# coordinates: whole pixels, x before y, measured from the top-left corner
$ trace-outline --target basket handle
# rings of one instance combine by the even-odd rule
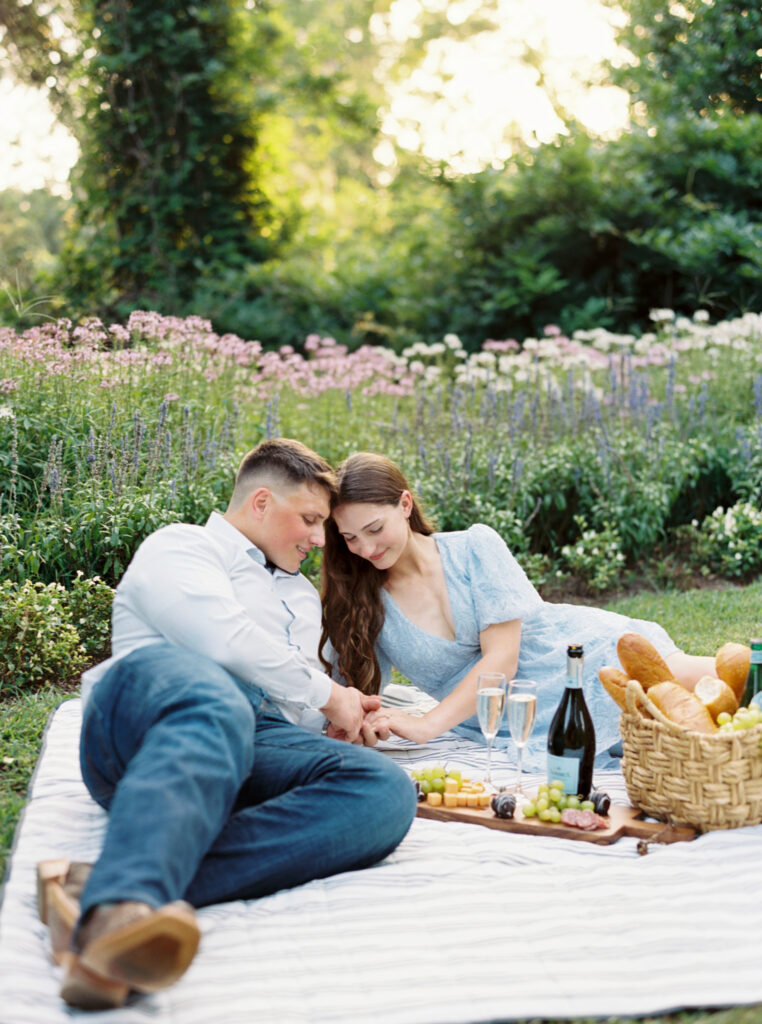
[[[651,716],[669,729],[674,734],[684,733],[685,729],[668,718],[648,697],[640,682],[636,680],[628,680],[626,688],[626,698],[627,710],[634,715],[641,713],[641,707],[647,711]]]

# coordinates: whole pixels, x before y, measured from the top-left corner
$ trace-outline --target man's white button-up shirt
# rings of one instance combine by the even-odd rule
[[[112,657],[83,674],[82,697],[86,701],[93,687],[114,662],[139,647],[164,640],[209,658],[243,681],[260,686],[288,720],[314,726],[318,717],[304,710],[324,707],[330,696],[331,680],[322,670],[317,656],[321,617],[318,592],[305,576],[266,568],[264,554],[219,513],[213,513],[205,525],[173,524],[159,529],[141,544],[116,589],[112,618]]]

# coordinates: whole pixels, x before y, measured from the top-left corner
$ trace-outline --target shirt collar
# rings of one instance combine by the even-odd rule
[[[205,526],[211,533],[234,543],[243,550],[247,552],[252,559],[260,565],[268,569],[274,577],[295,577],[301,575],[300,570],[292,573],[275,566],[268,565],[265,553],[234,526],[220,513],[213,511],[210,515]]]
[[[266,558],[263,552],[239,530],[234,526],[220,513],[213,511],[210,515],[205,526],[211,533],[232,543],[248,553],[256,562],[264,567],[266,566]]]

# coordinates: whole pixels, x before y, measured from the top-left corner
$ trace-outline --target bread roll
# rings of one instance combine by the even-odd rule
[[[659,710],[670,720],[688,730],[703,733],[716,733],[717,726],[706,708],[698,698],[679,684],[675,682],[664,681],[651,686],[648,691],[648,697]]]
[[[702,702],[716,723],[719,713],[726,712],[732,715],[738,708],[739,702],[731,688],[721,679],[707,675],[698,680],[693,691],[694,695]]]
[[[639,681],[645,690],[658,683],[665,681],[674,681],[675,677],[664,660],[652,644],[642,635],[634,633],[626,633],[621,636],[617,644],[617,654],[628,679],[635,679]]]
[[[615,667],[611,666],[604,666],[598,671],[599,678],[604,688],[622,710],[626,710],[626,690],[628,679],[626,673]]]
[[[724,645],[716,652],[715,661],[717,676],[726,683],[733,691],[738,701],[742,699],[749,670],[751,652],[749,647],[740,643],[729,642]]]

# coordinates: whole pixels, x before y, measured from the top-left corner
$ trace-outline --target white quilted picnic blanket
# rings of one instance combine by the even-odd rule
[[[610,846],[546,837],[514,835],[472,825],[417,819],[398,851],[374,868],[317,881],[261,899],[209,907],[198,912],[203,932],[201,951],[185,976],[175,987],[153,996],[136,997],[120,1010],[90,1013],[68,1009],[58,998],[60,972],[49,959],[46,930],[36,917],[34,873],[37,860],[60,855],[84,861],[97,857],[106,815],[87,795],[77,765],[80,700],[65,702],[52,717],[11,860],[0,915],[0,1024],[62,1024],[76,1020],[102,1024],[331,1024],[439,1024],[651,1014],[680,1008],[762,1003],[762,827],[711,833],[692,842],[650,848],[648,856],[638,856],[635,840],[624,839]],[[385,753],[405,765],[446,760],[478,770],[483,767],[484,750],[448,736],[425,748]],[[598,787],[625,798],[620,774],[595,775]],[[505,751],[496,751],[494,777],[513,778]]]

